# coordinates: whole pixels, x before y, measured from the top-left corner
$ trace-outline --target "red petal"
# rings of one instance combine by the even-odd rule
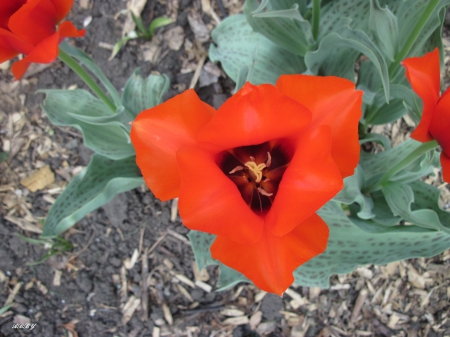
[[[14,57],[20,53],[28,54],[34,47],[33,45],[20,39],[9,31],[4,29],[0,28],[0,63],[10,59]]]
[[[179,193],[179,173],[176,153],[180,147],[193,145],[198,132],[211,118],[216,110],[202,102],[193,90],[188,90],[156,107],[143,111],[132,124],[131,139],[136,151],[137,163],[144,177],[145,181],[156,197],[164,201],[177,197]]]
[[[7,29],[8,29],[8,25],[9,19],[17,10],[25,4],[27,0],[4,0],[0,1],[0,28]]]
[[[299,140],[293,157],[281,180],[277,194],[271,208],[267,214],[265,219],[267,228],[275,235],[282,236],[288,233],[300,223],[313,214],[341,190],[343,186],[343,181],[340,172],[333,159],[330,153],[331,143],[331,132],[329,126],[324,125],[314,129],[310,130],[302,136]]]
[[[314,214],[296,227],[291,232],[284,236],[280,237],[273,235],[267,230],[265,230],[259,241],[252,244],[240,244],[230,240],[218,236],[211,247],[212,256],[228,266],[242,273],[254,283],[259,288],[265,291],[274,293],[281,296],[289,286],[293,283],[294,279],[292,274],[295,269],[312,258],[325,251],[327,243],[329,231],[325,222],[318,215]]]
[[[409,58],[403,61],[402,64],[406,69],[406,76],[412,87],[412,88],[423,101],[423,111],[421,121],[411,135],[412,138],[421,142],[426,142],[432,140],[433,138],[429,132],[429,128],[439,96],[440,88],[440,74],[439,51],[437,47],[433,52],[430,52],[421,57],[415,57]]]
[[[442,96],[438,103],[434,112],[433,117],[430,123],[429,130],[430,134],[436,139],[443,150],[447,155],[450,155],[450,90],[447,90]]]
[[[9,28],[13,33],[22,39],[34,45],[39,44],[44,39],[55,33],[57,20],[56,19],[56,15],[55,8],[51,0],[29,0],[26,4],[21,7],[16,13],[12,15],[9,21]]]
[[[73,4],[74,0],[51,0],[55,8],[56,12],[56,17],[57,23],[58,23],[67,16]]]
[[[219,168],[211,155],[201,150],[195,148],[183,149],[178,150],[177,157],[179,165],[181,183],[179,201],[179,210],[184,225],[188,228],[222,236],[230,240],[242,243],[249,243],[256,242],[260,238],[263,228],[264,221],[250,209],[243,199],[237,187]]]
[[[24,59],[23,59],[14,63],[11,68],[13,74],[16,80],[19,80],[23,76],[30,65],[31,64]]]
[[[59,39],[61,41],[66,38],[70,37],[72,38],[79,37],[83,37],[85,34],[85,30],[77,30],[77,29],[70,21],[66,21],[62,23],[58,26],[58,31],[60,35]]]
[[[290,137],[296,137],[309,125],[311,116],[310,112],[300,104],[282,94],[272,85],[265,85],[255,86],[247,82],[241,89],[221,106],[214,117],[198,135],[198,141],[201,146],[211,151],[218,152],[229,149],[249,145],[257,145],[274,139]]]
[[[442,176],[444,181],[448,183],[450,183],[450,157],[448,156],[443,152],[442,152],[440,156],[440,159],[442,167]]]
[[[28,68],[31,63],[50,63],[57,59],[58,54],[59,34],[58,32],[43,40],[31,51],[29,55],[13,64],[12,71],[16,79],[17,80],[21,78],[24,74]]]
[[[341,172],[343,178],[352,175],[359,160],[360,148],[358,138],[358,124],[361,117],[362,91],[356,91],[354,85],[351,81],[341,78],[329,76],[330,77],[324,77],[304,75],[282,75],[277,82],[276,87],[282,92],[308,108],[312,113],[312,126],[325,125],[331,126],[333,140],[331,153]]]

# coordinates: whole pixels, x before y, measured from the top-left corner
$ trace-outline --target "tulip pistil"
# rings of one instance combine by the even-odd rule
[[[222,153],[220,159],[219,166],[229,179],[235,183],[241,194],[244,200],[253,211],[257,213],[263,213],[269,210],[273,202],[283,175],[290,162],[291,156],[288,151],[284,148],[282,141],[273,141],[257,145],[247,146],[231,149]]]

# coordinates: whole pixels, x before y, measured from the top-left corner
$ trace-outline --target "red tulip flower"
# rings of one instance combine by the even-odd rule
[[[443,180],[450,183],[450,92],[448,88],[440,97],[440,70],[439,51],[437,48],[432,52],[430,52],[421,57],[412,57],[403,61],[402,64],[406,69],[406,76],[416,94],[423,100],[423,111],[421,119],[418,125],[411,135],[411,138],[421,142],[427,142],[435,139],[442,148],[440,159],[442,166]]]
[[[73,4],[74,0],[0,0],[0,64],[21,54],[26,56],[12,65],[12,71],[16,79],[20,79],[28,68],[31,63],[49,63],[54,61],[58,55],[58,46],[61,41],[68,37],[81,37],[85,35],[85,30],[77,30],[71,22],[67,21],[63,22],[57,27],[56,27],[67,15]]]
[[[282,294],[294,280],[292,273],[297,267],[325,250],[329,232],[327,225],[315,212],[334,196],[343,186],[343,178],[352,175],[359,159],[358,124],[361,114],[361,91],[356,91],[352,82],[340,78],[299,75],[282,75],[275,86],[266,84],[256,86],[248,83],[217,110],[202,102],[193,90],[189,90],[156,107],[143,111],[132,124],[131,138],[136,150],[137,161],[146,182],[155,195],[163,201],[179,196],[179,211],[183,222],[188,228],[217,235],[211,249],[212,257],[242,273],[265,291]]]

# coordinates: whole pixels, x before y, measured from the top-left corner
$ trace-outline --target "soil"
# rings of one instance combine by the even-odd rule
[[[30,192],[18,181],[46,163],[56,175],[54,187],[63,187],[79,167],[87,166],[92,152],[83,145],[80,133],[74,129],[52,126],[40,108],[44,95],[35,93],[38,89],[78,87],[85,88],[83,82],[63,63],[56,61],[45,69],[18,82],[14,82],[9,69],[0,71],[0,123],[3,146],[7,138],[11,140],[11,148],[17,150],[6,163],[0,163],[0,206],[0,308],[17,288],[12,307],[0,317],[0,336],[131,336],[388,336],[450,336],[450,277],[450,253],[446,252],[434,258],[413,260],[383,267],[373,266],[363,267],[350,274],[332,278],[332,288],[327,290],[292,287],[294,294],[279,297],[261,292],[252,285],[240,284],[227,291],[216,292],[217,270],[210,266],[203,275],[205,282],[213,287],[211,292],[191,284],[197,276],[193,267],[193,253],[186,239],[187,230],[178,218],[171,222],[171,202],[161,203],[144,187],[119,195],[108,204],[91,213],[62,236],[75,246],[72,250],[54,256],[43,263],[30,266],[30,262],[39,261],[47,251],[45,247],[27,242],[16,234],[29,238],[39,237],[5,218],[10,216],[43,219],[51,206],[47,191]],[[108,61],[112,51],[99,45],[112,45],[120,39],[124,16],[114,17],[127,6],[124,0],[90,0],[88,9],[76,2],[68,18],[79,28],[88,17],[92,17],[85,38],[70,41],[93,58],[116,87],[120,89],[138,66],[144,75],[154,71],[168,75],[172,83],[165,100],[189,87],[194,72],[184,72],[186,55],[185,44],[178,50],[173,50],[163,43],[160,57],[154,62],[146,61],[142,49],[149,42],[139,39],[128,43],[113,60]],[[200,0],[148,0],[141,16],[147,25],[155,17],[175,14],[176,22],[159,30],[159,37],[170,28],[181,26],[187,40],[196,42],[187,17],[190,10],[199,13],[206,25],[215,26],[213,19],[201,11]],[[232,92],[234,83],[223,74],[217,82],[196,89],[201,99],[217,108]],[[223,1],[229,13],[236,12],[243,1]],[[37,323],[33,330],[13,329],[13,324],[22,322]],[[293,301],[295,294],[305,299],[305,303],[297,307]],[[219,2],[211,1],[216,12],[223,18]],[[420,281],[413,281],[411,269],[416,272]],[[144,259],[148,251],[148,279]],[[134,251],[139,258],[132,264]],[[209,41],[202,44],[205,51],[208,47]],[[361,299],[367,288],[369,296]],[[420,278],[426,278],[422,286]]]

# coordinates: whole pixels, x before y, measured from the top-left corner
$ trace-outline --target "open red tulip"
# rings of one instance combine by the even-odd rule
[[[24,58],[14,63],[12,67],[12,71],[16,79],[20,79],[28,68],[31,63],[49,63],[54,61],[58,55],[58,46],[61,41],[68,37],[81,37],[85,35],[85,30],[77,30],[71,22],[66,21],[57,26],[67,15],[73,4],[74,0],[0,0],[0,63],[4,62],[15,57],[20,54],[24,54]]]
[[[405,60],[402,63],[406,70],[406,76],[412,87],[412,88],[423,101],[423,110],[421,119],[418,125],[411,135],[411,138],[421,142],[427,142],[434,139],[438,142],[442,149],[440,158],[442,166],[442,172],[444,181],[450,184],[450,91],[448,88],[440,97],[440,70],[439,51],[437,47],[434,51],[428,53],[421,57],[412,57]]]
[[[179,196],[179,212],[184,223],[188,228],[218,235],[211,248],[212,257],[239,271],[265,291],[282,294],[294,280],[292,273],[297,267],[325,250],[329,231],[325,222],[315,213],[343,187],[343,178],[353,173],[359,159],[358,122],[361,116],[362,92],[355,90],[353,82],[340,78],[299,75],[282,75],[275,86],[266,84],[257,86],[247,83],[216,111],[200,100],[193,90],[189,90],[156,107],[142,112],[132,124],[131,138],[136,150],[137,162],[148,186],[158,198],[164,201]]]

